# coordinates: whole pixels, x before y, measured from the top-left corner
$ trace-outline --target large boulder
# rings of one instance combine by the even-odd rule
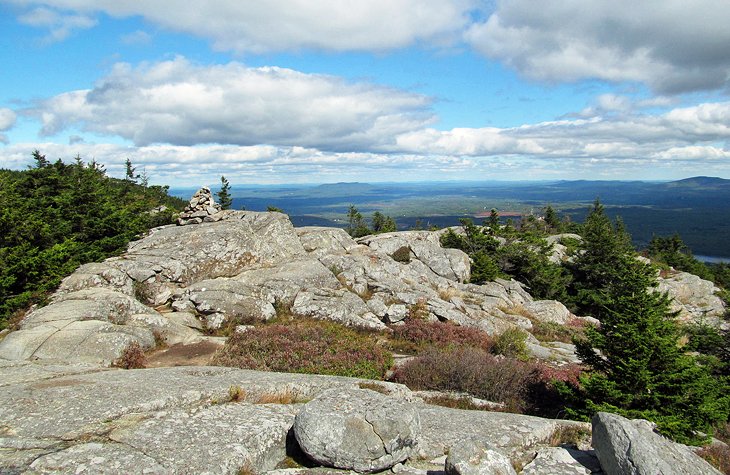
[[[685,446],[674,442],[654,432],[652,424],[645,420],[630,420],[615,414],[600,412],[592,418],[592,443],[604,472],[608,475],[651,475],[658,474],[667,475],[720,474],[720,472]]]
[[[454,446],[450,450],[445,465],[445,471],[447,475],[516,475],[516,472],[511,463],[510,459],[494,447],[487,444],[475,442],[474,440],[470,440]]]
[[[718,323],[725,313],[725,307],[723,301],[715,294],[720,290],[713,282],[702,279],[695,275],[684,272],[674,272],[666,277],[659,279],[658,292],[667,292],[672,299],[673,310],[680,312],[680,319],[689,320],[699,323]]]
[[[293,430],[300,447],[308,456],[317,462],[330,467],[354,470],[360,472],[371,472],[387,469],[405,460],[412,454],[417,443],[420,431],[419,415],[414,406],[404,401],[392,398],[370,390],[350,389],[328,391],[306,404],[296,417]]]

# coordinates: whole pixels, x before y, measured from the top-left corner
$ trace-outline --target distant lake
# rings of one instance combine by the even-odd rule
[[[702,262],[711,263],[730,263],[730,258],[726,257],[711,256],[699,255],[694,255],[694,257],[698,260]]]

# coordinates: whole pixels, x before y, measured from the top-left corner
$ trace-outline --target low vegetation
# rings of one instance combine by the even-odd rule
[[[113,362],[113,366],[124,369],[140,369],[146,367],[146,356],[144,351],[137,341],[133,341],[125,348],[119,358]]]
[[[242,333],[234,333],[214,359],[215,364],[257,370],[347,376],[371,379],[382,379],[392,364],[392,355],[379,345],[371,335],[331,322],[303,320],[295,320],[287,324],[274,324],[254,328]]]
[[[416,354],[431,346],[442,347],[456,347],[456,346],[477,348],[487,352],[491,351],[494,341],[486,332],[474,328],[459,326],[451,323],[429,322],[420,319],[408,318],[403,325],[394,327],[390,340],[390,347],[395,351],[410,354]]]
[[[472,347],[449,347],[445,348],[431,347],[415,358],[398,367],[395,372],[394,380],[417,390],[432,390],[468,393],[482,399],[505,404],[505,409],[514,412],[524,412],[527,408],[528,395],[532,385],[537,379],[537,373],[533,365],[510,358],[499,358],[481,349]]]

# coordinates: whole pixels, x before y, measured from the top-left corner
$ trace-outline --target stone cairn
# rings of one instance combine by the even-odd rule
[[[192,196],[189,203],[179,217],[177,223],[178,225],[199,224],[205,222],[213,222],[221,220],[221,206],[216,203],[210,190],[208,187],[203,187]]]

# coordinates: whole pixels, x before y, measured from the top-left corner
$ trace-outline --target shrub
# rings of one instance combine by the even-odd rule
[[[697,453],[697,454],[726,475],[730,475],[730,447],[717,444],[701,448]]]
[[[567,343],[571,343],[575,339],[581,339],[585,338],[585,327],[582,321],[577,319],[573,319],[564,325],[554,322],[533,321],[533,326],[531,333],[537,340],[545,342],[556,341]]]
[[[589,443],[590,441],[591,434],[590,430],[579,425],[563,425],[561,424],[553,431],[549,439],[549,445],[555,447],[565,445],[577,447],[585,443]]]
[[[404,384],[415,390],[434,390],[460,392],[465,392],[482,399],[506,404],[506,410],[521,412],[527,407],[527,396],[536,379],[536,373],[533,365],[509,358],[498,358],[481,349],[470,347],[454,347],[442,348],[432,347],[424,351],[422,355],[405,363],[395,371],[394,380]]]
[[[517,328],[510,328],[495,338],[492,352],[496,354],[520,359],[524,361],[529,358],[529,353],[526,342],[527,336],[526,332]]]
[[[415,304],[409,306],[408,311],[408,319],[412,320],[417,319],[426,319],[429,314],[427,302],[425,298],[419,298]]]
[[[392,253],[391,256],[396,262],[405,263],[410,263],[411,259],[411,249],[407,246],[402,246]]]
[[[136,369],[145,368],[146,362],[145,354],[138,341],[133,341],[124,349],[120,357],[114,361],[113,366],[125,369]]]
[[[493,344],[492,338],[485,332],[475,328],[460,326],[451,323],[431,322],[415,319],[408,319],[404,325],[394,327],[391,339],[391,344],[394,349],[407,353],[416,353],[431,345],[442,346],[465,346],[479,348],[485,351],[490,351]]]
[[[332,322],[301,320],[286,325],[276,324],[255,328],[246,332],[232,335],[214,359],[214,364],[258,370],[348,376],[381,380],[392,364],[392,355],[376,343],[375,339],[369,335]]]

